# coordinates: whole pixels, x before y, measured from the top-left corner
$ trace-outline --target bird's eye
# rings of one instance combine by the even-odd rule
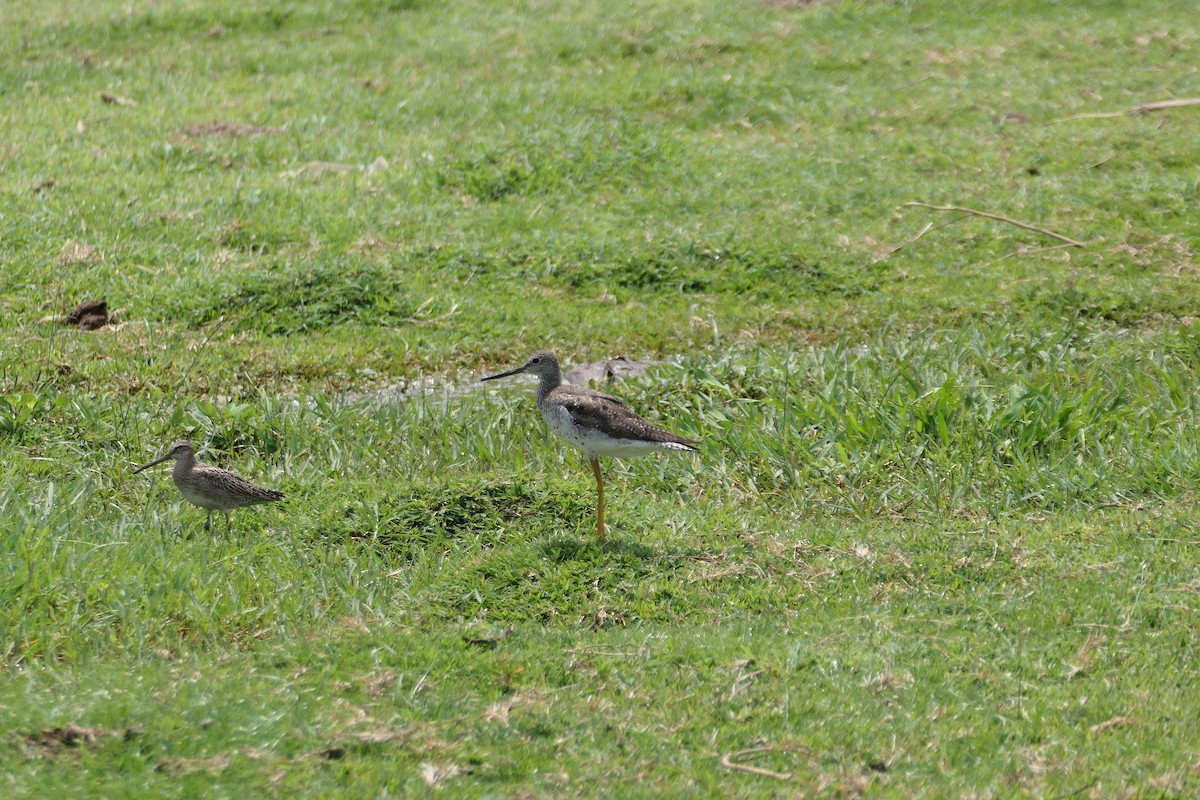
[[[540,357],[536,357],[531,359],[531,363],[534,364],[539,364],[541,361]]]

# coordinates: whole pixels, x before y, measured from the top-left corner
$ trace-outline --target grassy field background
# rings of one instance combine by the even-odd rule
[[[1200,793],[1200,534],[1195,523],[1199,378],[1200,105],[1137,113],[1138,105],[1198,95],[1200,30],[1191,2],[1088,2],[582,2],[59,0],[0,5],[0,731],[0,790],[6,797],[386,797],[1190,797]],[[473,381],[548,346],[572,365],[623,354],[658,366],[611,389],[648,417],[705,443],[697,456],[608,464],[610,542],[594,543],[594,486],[585,462],[549,437],[520,378],[477,392]],[[234,512],[234,531],[206,533],[165,472],[130,473],[185,435],[207,459],[288,494],[283,504]],[[113,323],[93,332],[61,324],[80,300],[106,298]],[[907,204],[967,206],[1042,229]]]

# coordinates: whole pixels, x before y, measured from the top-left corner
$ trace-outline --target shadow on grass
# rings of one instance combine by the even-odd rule
[[[327,541],[350,540],[369,543],[406,560],[418,559],[432,550],[455,552],[507,548],[516,542],[508,540],[513,531],[521,531],[520,539],[536,537],[538,531],[555,524],[557,520],[577,518],[585,512],[584,501],[576,490],[515,481],[500,480],[487,483],[448,482],[406,487],[402,496],[374,493],[375,486],[366,483],[347,503],[330,507],[318,522],[321,538]]]
[[[664,557],[664,553],[641,543],[619,539],[610,539],[603,542],[594,539],[582,539],[562,537],[556,537],[541,544],[539,549],[544,557],[552,562],[561,563],[572,561],[593,561],[606,560],[615,555],[644,560],[651,560]]]

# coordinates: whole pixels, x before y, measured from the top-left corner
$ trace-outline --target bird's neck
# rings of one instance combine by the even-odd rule
[[[196,459],[193,453],[189,453],[175,460],[173,471],[173,477],[176,481],[188,475],[196,465]]]
[[[558,366],[554,365],[552,368],[540,374],[539,379],[540,380],[537,395],[537,399],[539,403],[545,400],[551,392],[562,384],[561,372]]]

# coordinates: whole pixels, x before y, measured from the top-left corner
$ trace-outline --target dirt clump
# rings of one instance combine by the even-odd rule
[[[101,328],[110,323],[106,301],[102,300],[85,300],[79,303],[64,319],[65,324],[73,325],[80,331],[92,331]]]

